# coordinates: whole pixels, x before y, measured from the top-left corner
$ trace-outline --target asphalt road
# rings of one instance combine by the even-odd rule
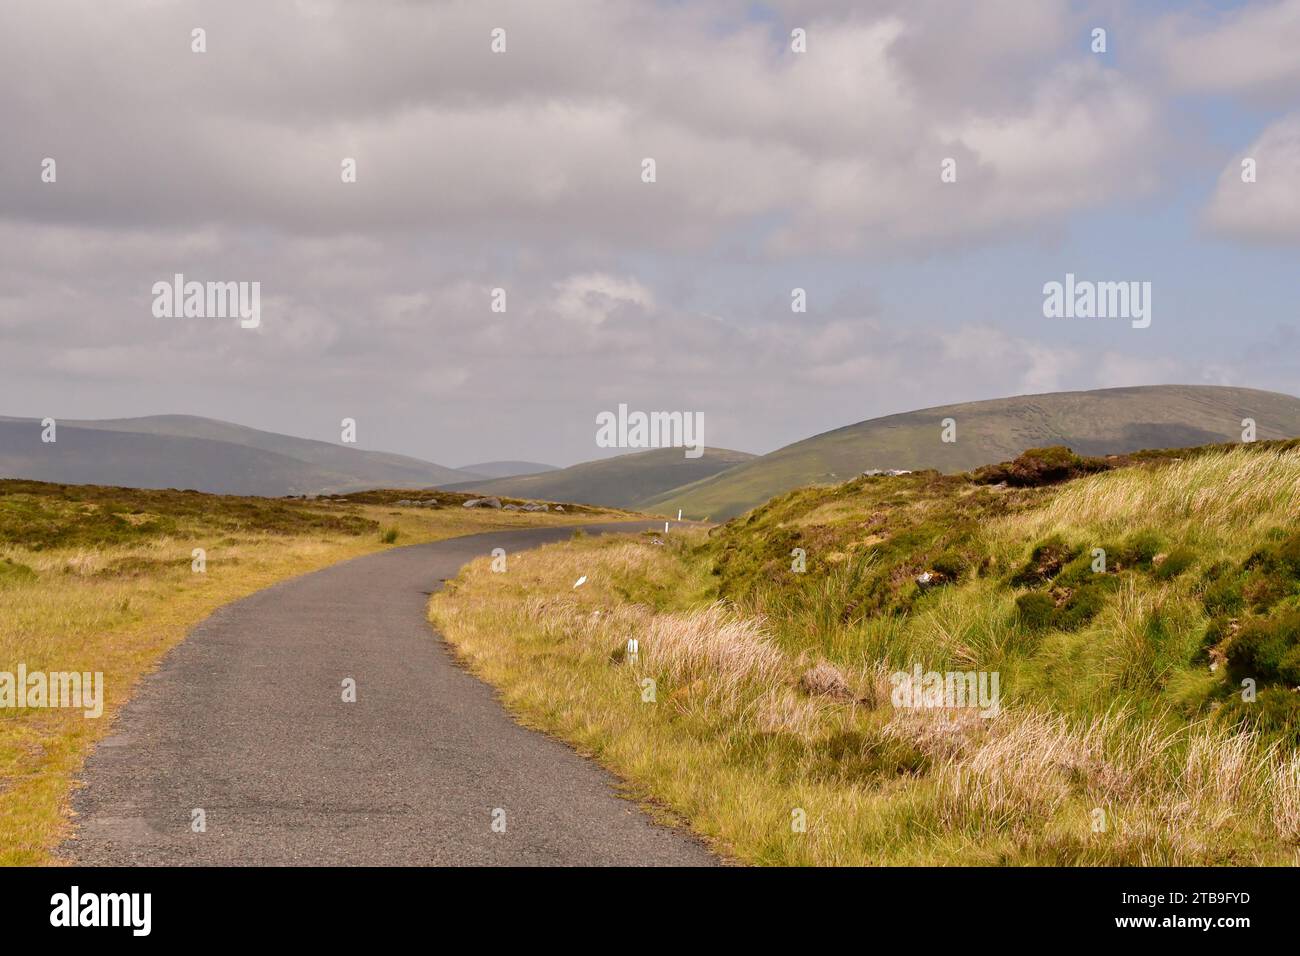
[[[120,715],[113,736],[101,742],[86,764],[83,788],[73,797],[79,832],[59,850],[62,857],[89,865],[709,865],[717,860],[683,832],[654,825],[634,804],[616,796],[614,778],[557,741],[513,723],[488,686],[458,667],[426,619],[427,597],[466,562],[501,546],[509,553],[570,536],[572,528],[540,528],[471,536],[386,551],[352,560],[269,588],[218,610],[193,631],[140,686]],[[342,702],[342,680],[356,679],[356,703]],[[206,832],[192,831],[195,809],[204,811]],[[649,527],[623,525],[585,526],[588,532]],[[504,810],[505,832],[492,829],[496,809]]]

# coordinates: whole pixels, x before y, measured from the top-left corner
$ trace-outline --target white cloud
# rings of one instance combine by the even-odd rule
[[[1300,57],[1295,54],[1300,45],[1300,0],[1279,0],[1275,2],[1260,2],[1210,16],[1199,15],[1201,11],[1181,11],[1168,17],[1152,31],[1148,43],[1161,61],[1170,83],[1178,90],[1263,96],[1293,95],[1300,90]]]
[[[1205,212],[1205,219],[1213,229],[1232,237],[1254,241],[1291,243],[1300,242],[1300,113],[1294,113],[1272,124],[1252,143],[1231,160],[1221,173],[1214,193]],[[1242,159],[1252,158],[1256,165],[1256,181],[1247,183],[1242,180]]]
[[[756,451],[877,414],[998,395],[1110,384],[1171,369],[1060,343],[1061,331],[1016,336],[988,319],[976,290],[914,297],[888,273],[898,258],[921,261],[907,281],[943,275],[944,257],[1000,241],[1067,232],[1075,216],[1151,192],[1167,169],[1166,92],[1145,72],[1086,51],[1093,9],[1061,0],[776,1],[774,13],[741,0],[704,4],[563,0],[444,4],[318,0],[289,4],[58,0],[0,2],[0,127],[15,148],[0,149],[0,412],[49,410],[68,417],[186,411],[334,438],[341,414],[363,419],[367,442],[448,462],[507,456],[566,462],[591,456],[593,412],[619,403],[706,411],[712,441]],[[1294,237],[1299,180],[1293,127],[1280,124],[1260,138],[1260,180],[1250,197],[1235,197],[1225,174],[1209,218],[1227,233]],[[156,321],[148,312],[150,285],[179,271],[192,278],[262,282],[263,327],[251,333],[232,323]],[[1171,77],[1190,89],[1196,56],[1211,56],[1214,88],[1276,94],[1290,83],[1290,68],[1272,58],[1237,68],[1217,62],[1270,29],[1289,37],[1285,18],[1251,20],[1248,39],[1215,39],[1189,26],[1165,27]],[[790,285],[809,286],[810,313],[788,313]],[[209,53],[189,53],[189,30],[200,22],[208,28]],[[488,52],[488,29],[507,26],[509,53]],[[789,26],[808,29],[809,53],[789,52]],[[58,184],[39,182],[39,159],[58,159]],[[339,182],[342,157],[358,159],[358,183]],[[958,183],[939,182],[940,160],[958,159]],[[640,182],[642,157],[657,158],[658,183]],[[507,288],[508,313],[490,312],[490,290]],[[930,301],[920,314],[879,302]]]
[[[635,279],[599,273],[571,276],[554,284],[555,293],[551,308],[560,320],[577,321],[596,326],[604,322],[614,310],[630,306],[642,311],[654,309],[654,297],[650,290]]]
[[[419,228],[483,241],[616,242],[621,249],[706,246],[739,227],[775,228],[769,250],[785,254],[976,238],[1008,228],[1028,228],[1130,194],[1149,180],[1158,134],[1148,93],[1121,73],[1102,69],[1067,35],[1063,4],[1007,3],[977,13],[931,2],[823,12],[810,22],[810,52],[795,56],[782,32],[747,20],[739,3],[711,14],[690,6],[579,2],[431,5],[407,3],[313,4],[310,17],[278,6],[117,3],[108,19],[94,0],[46,4],[17,0],[0,35],[0,59],[15,76],[41,77],[41,82],[0,84],[0,118],[9,134],[32,148],[0,154],[0,206],[17,217],[87,223],[266,226],[300,235]],[[57,191],[36,181],[31,150],[61,162]],[[951,154],[963,162],[958,186],[939,189],[939,162]],[[488,52],[489,25],[508,25],[509,53]],[[189,26],[206,23],[209,53],[188,52]],[[659,162],[659,182],[649,187],[637,175],[644,155]],[[358,183],[338,181],[343,156],[358,159]]]

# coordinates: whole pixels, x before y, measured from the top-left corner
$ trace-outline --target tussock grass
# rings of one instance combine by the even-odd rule
[[[1239,449],[1210,452],[1156,468],[1128,468],[1073,482],[1061,488],[1044,507],[1002,521],[995,538],[1042,539],[1053,529],[1086,528],[1106,534],[1124,533],[1135,520],[1154,527],[1185,528],[1195,522],[1216,534],[1249,532],[1280,515],[1294,515],[1300,511],[1300,455],[1294,450],[1260,450]]]
[[[1268,724],[1224,719],[1244,707],[1220,660],[1235,661],[1231,636],[1206,652],[1215,605],[1238,579],[1264,622],[1300,602],[1288,535],[1300,489],[1300,451],[1237,449],[1105,472],[1044,488],[973,488],[962,479],[923,475],[796,491],[714,532],[674,532],[666,542],[579,540],[518,557],[504,576],[478,561],[430,604],[431,618],[473,670],[495,685],[521,720],[566,739],[622,775],[633,794],[668,819],[685,821],[726,855],[758,864],[987,864],[1192,865],[1296,863],[1300,849],[1300,758],[1289,738]],[[894,708],[889,673],[919,664],[925,670],[996,670],[1001,674],[1002,712],[989,719],[970,711]],[[1016,608],[1023,594],[1044,594],[1052,614],[1031,627]],[[1272,660],[1284,631],[1255,632],[1254,658]],[[831,670],[850,688],[848,694],[815,694],[808,687],[834,686]],[[789,570],[793,547],[807,550],[808,574]],[[938,566],[941,584],[922,588],[914,578]],[[1109,552],[1106,572],[1090,568],[1094,546]],[[1277,716],[1296,706],[1270,685]],[[797,810],[807,817],[806,833],[791,827]],[[630,636],[640,643],[635,661],[625,654]],[[589,582],[577,592],[568,585],[584,573]]]

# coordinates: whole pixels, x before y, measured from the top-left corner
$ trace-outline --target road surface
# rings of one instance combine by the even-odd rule
[[[61,857],[89,865],[709,865],[717,860],[688,834],[655,825],[632,803],[616,796],[614,778],[561,743],[513,723],[486,684],[459,668],[425,617],[428,596],[467,562],[500,546],[509,553],[569,537],[573,528],[539,528],[470,536],[379,552],[279,584],[220,609],[193,630],[142,683],[84,769],[85,786],[73,796],[79,832],[60,849]],[[356,703],[342,702],[342,680],[356,679]],[[650,527],[643,524],[585,526],[588,532]],[[494,811],[504,811],[505,832],[493,830]],[[206,832],[194,832],[195,810],[202,810]]]

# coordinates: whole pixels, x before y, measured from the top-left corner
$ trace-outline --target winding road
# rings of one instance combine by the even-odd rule
[[[425,618],[428,596],[467,562],[500,546],[509,553],[569,537],[574,528],[549,527],[470,536],[379,552],[278,584],[218,610],[193,630],[140,685],[88,762],[73,802],[78,830],[59,856],[87,865],[708,865],[718,862],[700,843],[679,831],[655,825],[636,805],[617,796],[615,779],[556,740],[514,724],[488,686],[460,668]],[[588,533],[639,530],[649,524],[584,525]],[[342,680],[356,680],[356,703],[342,701]],[[205,832],[192,826],[201,809]]]

